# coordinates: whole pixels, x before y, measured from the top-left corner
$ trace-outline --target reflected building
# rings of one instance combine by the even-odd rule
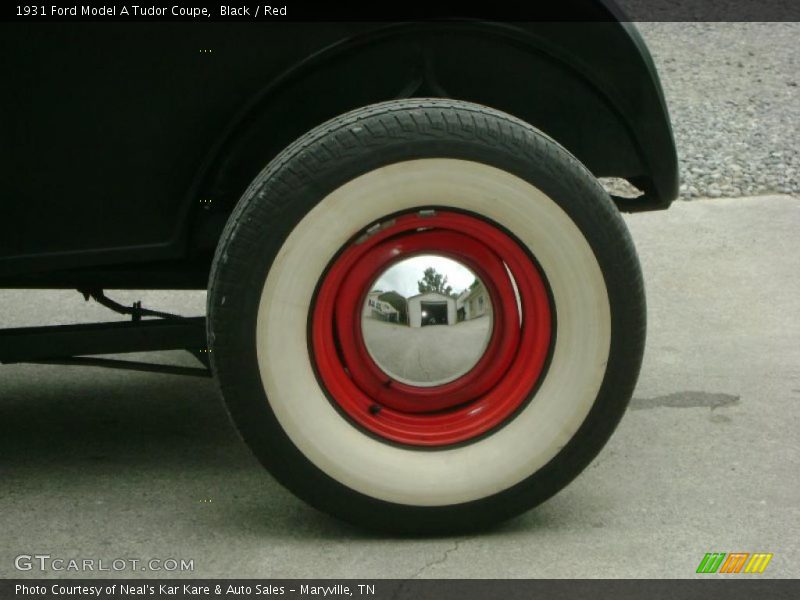
[[[366,301],[364,305],[363,317],[384,321],[396,323],[400,321],[400,312],[390,303],[379,298],[384,293],[379,290],[374,290],[369,293]]]
[[[436,292],[427,292],[410,297],[407,301],[408,305],[409,325],[416,328],[431,325],[454,325],[457,321],[456,298]]]
[[[482,281],[476,278],[472,285],[461,293],[456,300],[457,315],[459,321],[465,321],[474,319],[485,315],[491,313],[491,305],[487,291]]]

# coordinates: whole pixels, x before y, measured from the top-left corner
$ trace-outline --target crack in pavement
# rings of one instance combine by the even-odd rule
[[[439,558],[427,562],[408,578],[411,579],[416,579],[427,570],[437,565],[444,564],[449,559],[451,555],[459,549],[462,542],[457,540],[453,542],[452,547],[446,549]]]
[[[462,541],[454,540],[452,547],[445,549],[441,556],[433,560],[428,561],[415,572],[406,579],[401,585],[397,587],[391,597],[391,600],[399,600],[406,597],[412,597],[416,598],[416,595],[403,593],[408,591],[408,582],[419,578],[421,574],[430,568],[447,562],[451,555],[460,548]]]

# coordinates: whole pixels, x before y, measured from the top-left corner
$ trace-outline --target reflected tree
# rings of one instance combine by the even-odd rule
[[[433,292],[449,296],[453,295],[453,290],[452,286],[448,285],[448,277],[438,272],[433,267],[429,267],[424,270],[423,279],[418,280],[418,287],[419,293],[429,293]]]

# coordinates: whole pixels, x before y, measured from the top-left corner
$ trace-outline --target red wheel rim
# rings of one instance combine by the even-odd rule
[[[407,412],[427,412],[452,408],[477,397],[492,388],[512,362],[519,335],[518,319],[505,318],[505,314],[517,313],[516,297],[502,262],[481,243],[466,235],[446,230],[431,230],[407,236],[397,236],[375,246],[352,268],[341,284],[336,307],[336,328],[343,359],[355,383],[379,404]],[[496,316],[491,336],[482,357],[467,373],[446,384],[430,387],[414,386],[394,380],[377,365],[367,350],[361,328],[360,313],[349,309],[362,301],[377,274],[392,264],[414,255],[432,252],[463,262],[485,282]]]
[[[541,376],[551,344],[551,308],[546,286],[534,261],[507,233],[492,223],[470,215],[445,211],[423,211],[396,217],[376,226],[340,252],[321,282],[312,311],[311,340],[312,357],[320,379],[333,403],[353,421],[383,439],[412,446],[444,446],[474,440],[508,421],[529,398]],[[424,387],[396,381],[373,361],[364,341],[360,316],[367,293],[379,274],[396,262],[420,254],[436,254],[462,262],[482,279],[492,302],[494,323],[484,354],[468,372],[446,384]]]

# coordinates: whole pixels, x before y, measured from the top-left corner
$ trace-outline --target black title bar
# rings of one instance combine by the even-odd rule
[[[105,22],[120,21],[251,22],[376,21],[398,21],[460,18],[508,21],[606,21],[610,20],[647,21],[800,21],[800,3],[796,0],[504,0],[489,0],[474,2],[463,0],[428,0],[421,2],[394,0],[361,3],[328,1],[277,0],[274,4],[249,2],[239,3],[159,3],[123,4],[119,3],[85,4],[78,2],[53,2],[5,5],[2,20],[31,22],[56,21],[88,21]]]

